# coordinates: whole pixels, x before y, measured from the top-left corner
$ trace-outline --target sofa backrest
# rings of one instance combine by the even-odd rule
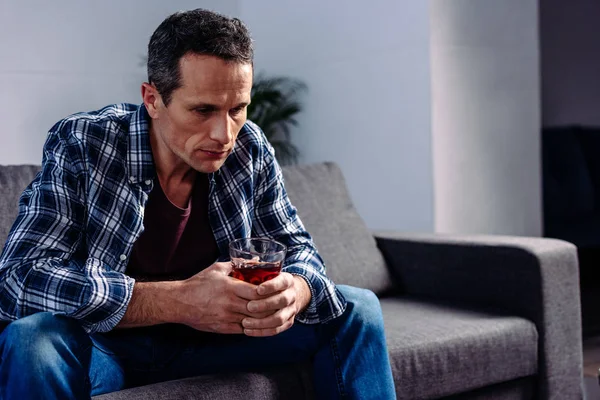
[[[18,200],[23,191],[34,178],[40,169],[40,166],[32,165],[18,165],[4,166],[0,165],[0,251],[4,246],[8,233],[14,222],[18,212]]]
[[[384,260],[376,245],[374,238],[355,209],[349,196],[341,170],[334,163],[322,163],[305,166],[293,166],[283,168],[286,190],[306,228],[313,238],[320,253],[324,259],[327,267],[327,273],[337,284],[346,284],[370,289],[379,294],[391,289],[392,282]],[[41,167],[30,165],[0,167],[0,250],[4,245],[9,231],[16,217],[18,210],[18,199],[24,189],[34,178]]]
[[[327,274],[336,284],[346,284],[370,289],[378,295],[392,289],[392,281],[382,255],[379,251],[373,236],[356,210],[349,196],[340,167],[332,163],[321,163],[312,165],[287,167],[283,168],[286,190],[292,203],[297,209],[299,215],[307,230],[313,237],[315,243],[326,264]]]

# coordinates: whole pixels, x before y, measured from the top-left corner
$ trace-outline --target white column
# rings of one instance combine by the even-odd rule
[[[435,230],[444,233],[482,233],[539,236],[541,232],[540,97],[538,18],[538,0],[431,0],[432,119],[434,172]]]

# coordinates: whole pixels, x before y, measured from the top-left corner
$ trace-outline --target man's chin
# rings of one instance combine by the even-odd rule
[[[199,172],[203,173],[208,174],[216,172],[221,168],[224,163],[225,159],[221,160],[211,161],[206,161],[195,163],[195,165],[191,165],[192,168]]]

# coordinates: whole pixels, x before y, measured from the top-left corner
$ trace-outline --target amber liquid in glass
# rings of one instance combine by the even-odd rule
[[[233,267],[231,276],[237,279],[257,285],[274,278],[279,275],[282,265],[282,261],[272,262],[265,262],[235,258],[232,258],[232,265]]]

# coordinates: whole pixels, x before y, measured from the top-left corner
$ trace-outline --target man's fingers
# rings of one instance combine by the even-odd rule
[[[225,305],[225,309],[231,312],[242,315],[246,316],[250,313],[247,308],[248,301],[244,299],[239,298],[232,294],[229,299],[229,303]]]
[[[259,285],[256,289],[259,295],[263,296],[266,295],[270,295],[287,289],[293,285],[293,275],[283,272],[276,277]]]
[[[242,319],[249,316],[255,318],[263,318],[267,316],[271,315],[275,312],[272,310],[256,312],[250,312],[247,307],[248,303],[246,300],[232,296],[231,302],[227,307],[228,310],[238,315],[243,316],[239,319],[240,323]]]
[[[281,325],[277,327],[273,328],[260,329],[252,328],[244,328],[243,333],[248,336],[256,337],[260,337],[273,336],[285,331],[292,327],[294,322],[294,318],[290,318],[290,319],[286,321]]]
[[[284,308],[294,304],[295,300],[294,293],[290,290],[285,290],[264,299],[257,300],[253,300],[247,303],[247,311],[252,313],[256,313],[272,311],[276,311]]]
[[[220,316],[211,323],[207,324],[203,324],[198,321],[193,321],[187,325],[190,326],[201,331],[205,331],[224,334],[243,334],[243,329],[242,322],[246,315],[233,312],[227,312]]]
[[[267,296],[262,296],[257,293],[257,286],[253,284],[233,278],[231,278],[231,286],[233,293],[238,297],[248,300],[256,300],[261,299]]]
[[[226,334],[239,334],[244,333],[244,330],[241,324],[235,323],[219,323],[217,324],[216,324],[211,327],[213,332],[215,333]]]
[[[295,317],[294,311],[292,307],[288,307],[278,311],[270,316],[263,318],[259,318],[247,317],[242,320],[242,326],[246,329],[274,329],[281,326],[285,325],[289,320]]]

